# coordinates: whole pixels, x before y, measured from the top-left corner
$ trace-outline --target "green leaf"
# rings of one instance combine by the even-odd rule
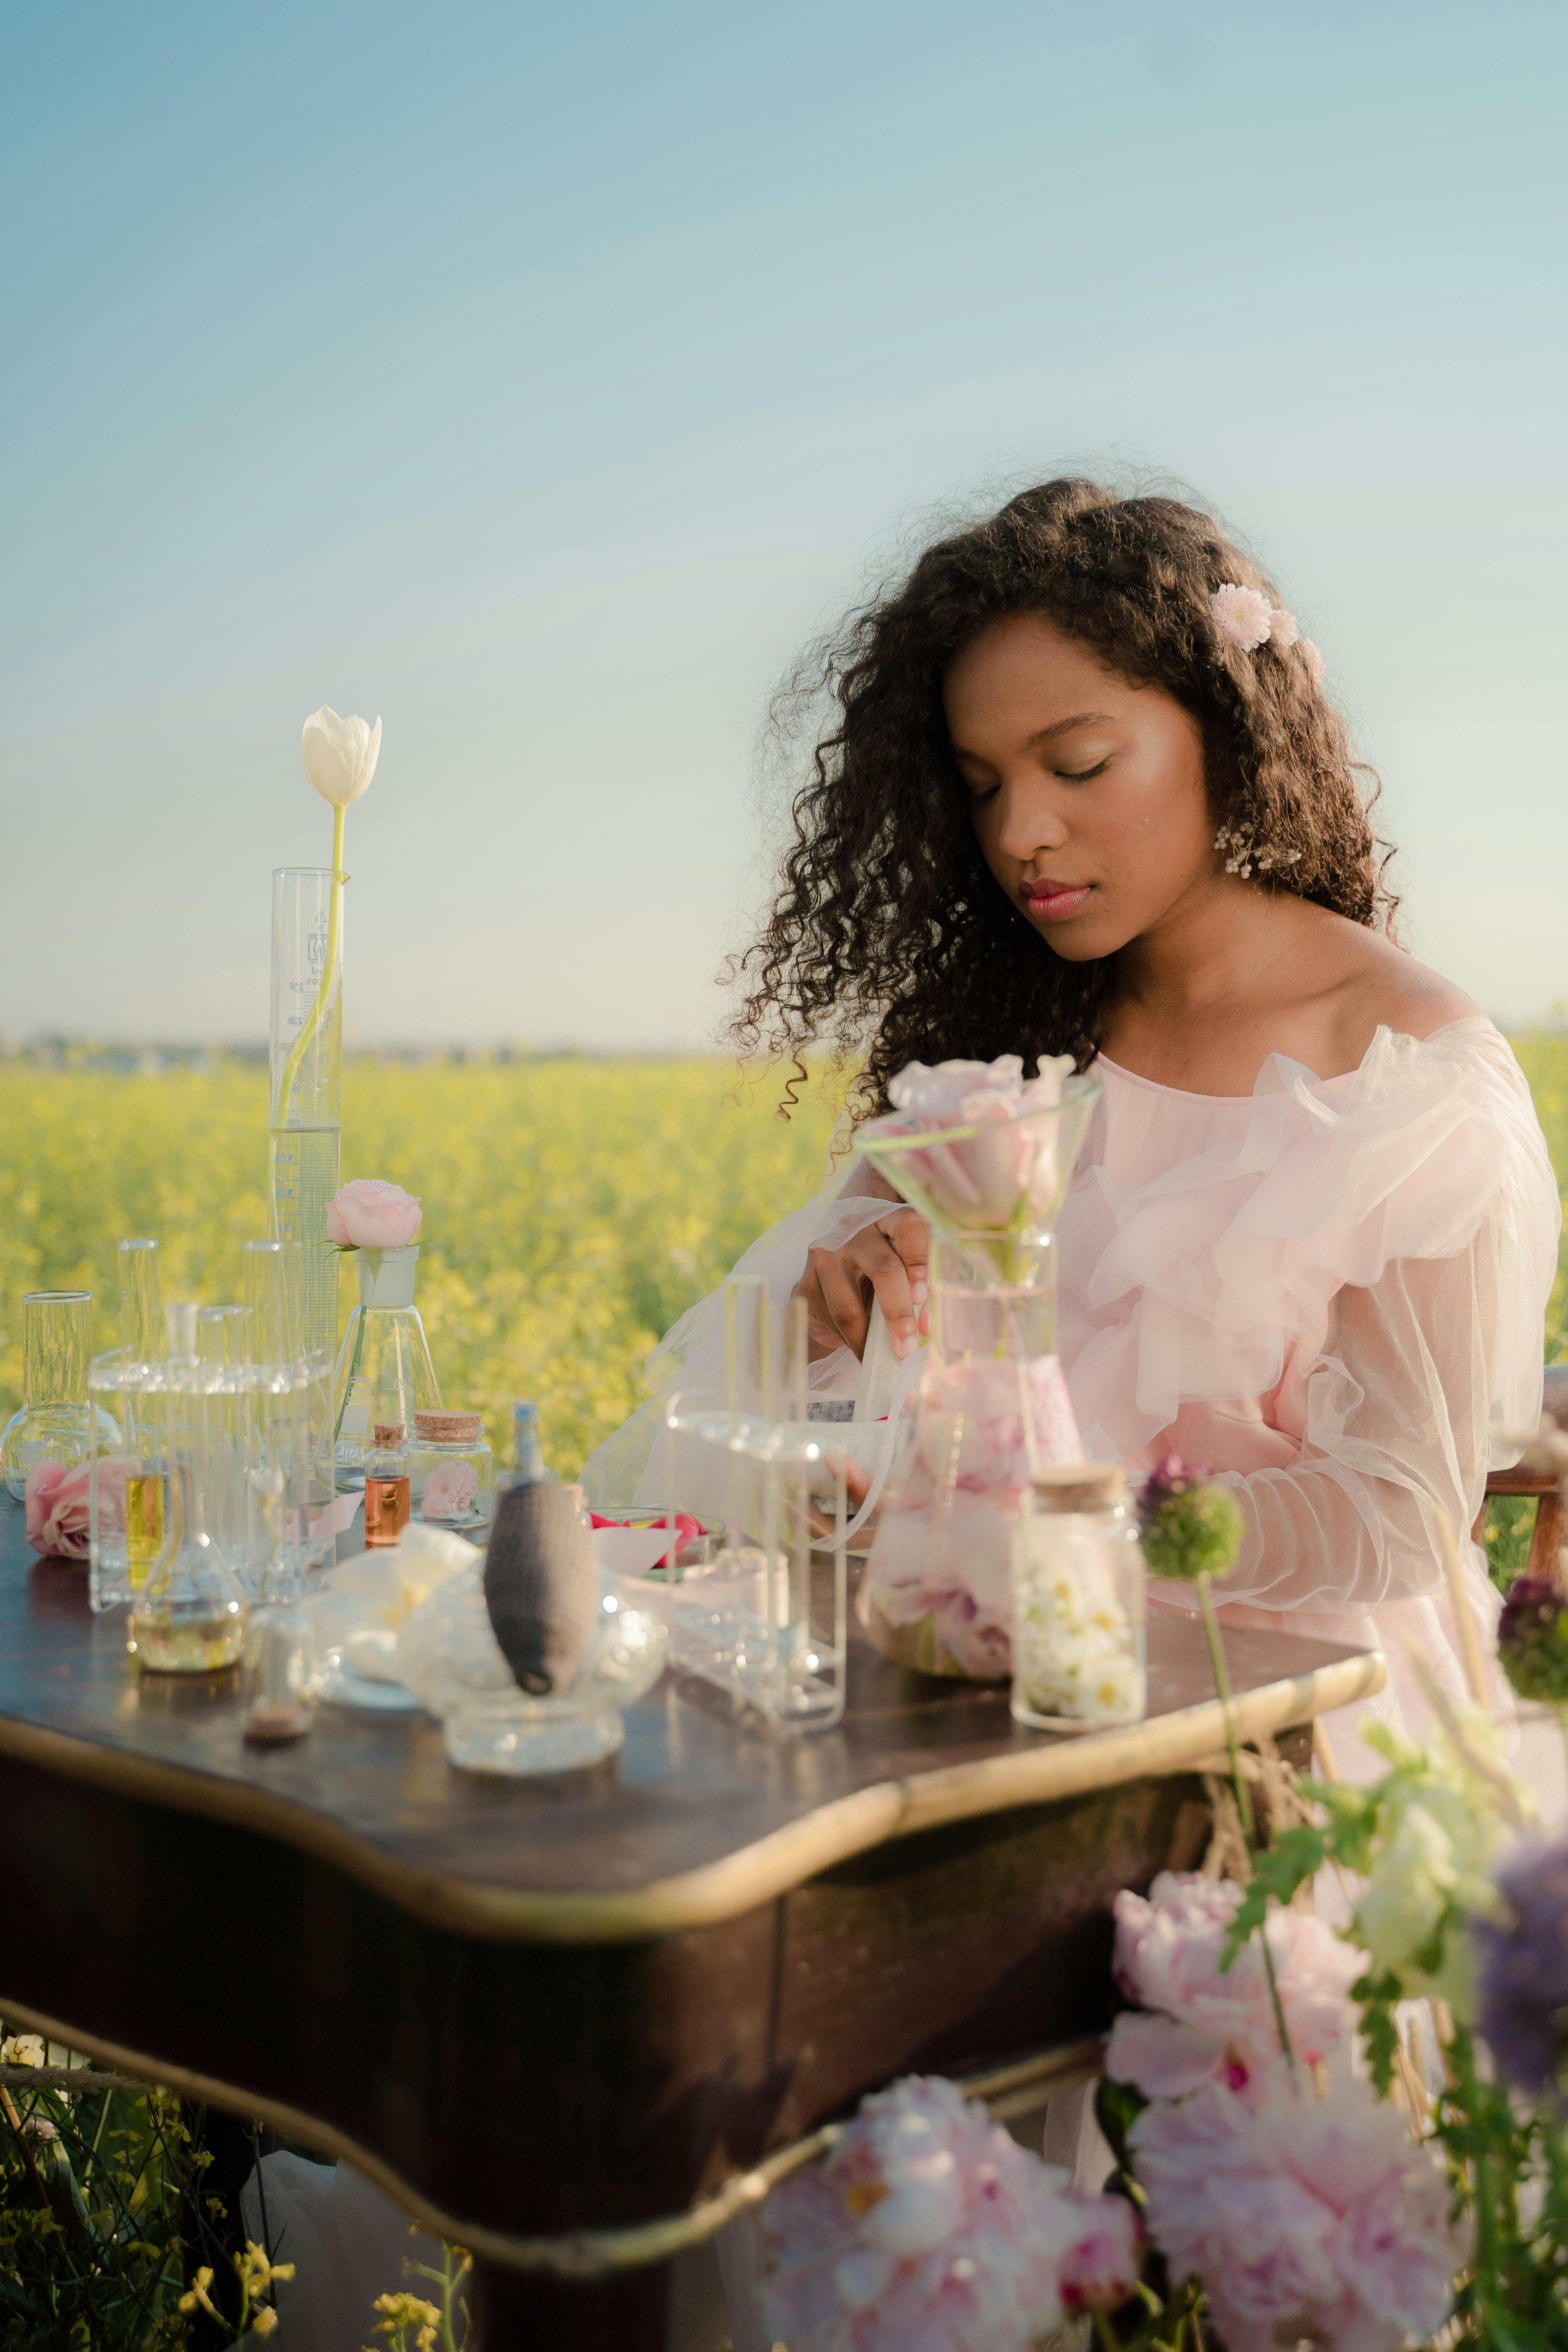
[[[1270,1899],[1288,1906],[1300,1886],[1310,1881],[1324,1863],[1326,1850],[1323,1833],[1307,1824],[1283,1830],[1269,1846],[1255,1857],[1255,1872],[1230,1927],[1221,1962],[1222,1972],[1228,1971],[1243,1944],[1262,1929]]]
[[[1096,2120],[1121,2170],[1130,2172],[1133,2168],[1127,2138],[1132,2125],[1148,2103],[1132,2084],[1116,2082],[1103,2074],[1097,2084],[1095,2097]]]

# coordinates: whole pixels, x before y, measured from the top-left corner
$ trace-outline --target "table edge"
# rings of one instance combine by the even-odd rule
[[[833,1866],[887,1841],[975,1816],[1068,1799],[1137,1780],[1187,1770],[1226,1743],[1226,1711],[1217,1698],[1131,1726],[1080,1738],[1043,1738],[1005,1753],[885,1780],[828,1801],[737,1853],[639,1887],[605,1892],[513,1889],[406,1862],[349,1826],[286,1796],[0,1715],[0,1752],[74,1779],[258,1832],[316,1856],[428,1924],[494,1940],[573,1944],[620,1943],[715,1925],[748,1912]],[[1359,1653],[1238,1695],[1231,1704],[1235,1729],[1242,1739],[1268,1736],[1369,1696],[1384,1686],[1386,1670],[1380,1652]]]
[[[579,2279],[598,2278],[658,2263],[707,2240],[734,2216],[760,2203],[777,2182],[826,2151],[837,2127],[826,2126],[734,2174],[684,2210],[616,2227],[582,2227],[552,2236],[520,2237],[456,2219],[414,2188],[375,2152],[349,2135],[286,2102],[255,2095],[222,2080],[88,2032],[0,1992],[0,2013],[5,2020],[195,2105],[213,2105],[268,2126],[354,2168],[435,2235],[478,2258],[509,2268]],[[999,2119],[1015,2111],[1032,2112],[1048,2095],[1090,2081],[1100,2073],[1105,2037],[1097,2033],[973,2076],[957,2078],[964,2095],[989,2103]]]

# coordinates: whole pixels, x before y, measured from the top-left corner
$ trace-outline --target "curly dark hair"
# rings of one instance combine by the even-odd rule
[[[1041,614],[1133,684],[1160,686],[1194,717],[1202,730],[1206,787],[1215,823],[1258,848],[1259,878],[1371,927],[1387,928],[1396,903],[1383,878],[1390,849],[1374,835],[1358,778],[1344,722],[1320,688],[1321,662],[1305,644],[1242,653],[1215,629],[1209,600],[1226,581],[1278,592],[1208,513],[1166,496],[1122,496],[1086,479],[1060,478],[1020,493],[993,516],[927,548],[902,583],[876,598],[813,651],[774,706],[774,725],[787,740],[825,698],[836,707],[792,805],[795,839],[784,858],[782,887],[762,935],[738,961],[751,989],[731,1032],[743,1055],[764,1047],[795,1061],[786,1104],[805,1074],[804,1049],[822,1043],[865,1056],[851,1098],[860,1114],[885,1106],[887,1082],[907,1061],[1070,1052],[1081,1068],[1095,1055],[1115,962],[1059,959],[985,868],[946,737],[942,676],[959,650],[993,622],[1017,612]]]

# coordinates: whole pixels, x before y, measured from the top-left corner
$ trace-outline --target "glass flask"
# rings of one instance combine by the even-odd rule
[[[364,1490],[364,1541],[367,1549],[395,1546],[410,1518],[410,1464],[405,1429],[401,1423],[384,1423],[376,1425],[366,1458]]]
[[[441,1410],[441,1399],[421,1318],[413,1302],[418,1244],[357,1251],[359,1297],[350,1318],[333,1374],[331,1399],[337,1482],[340,1490],[350,1491],[363,1484],[366,1453],[376,1424],[413,1428],[416,1412]]]
[[[1121,1466],[1113,1463],[1085,1463],[1045,1470],[1037,1477],[1013,1538],[1014,1586],[1012,1716],[1029,1728],[1078,1731],[1142,1720],[1147,1701],[1144,1575],[1136,1514],[1126,1498]]]
[[[200,1362],[195,1354],[195,1307],[170,1310],[171,1353],[161,1371],[164,1414],[164,1520],[163,1542],[132,1601],[128,1645],[144,1670],[199,1674],[233,1665],[243,1650],[249,1612],[244,1591],[207,1524],[212,1478],[209,1403],[224,1376]]]
[[[494,1481],[492,1451],[484,1434],[481,1414],[422,1411],[415,1414],[414,1441],[408,1452],[412,1514],[430,1524],[460,1529],[489,1524]]]
[[[246,1639],[243,1662],[246,1739],[259,1745],[279,1745],[303,1736],[311,1727],[316,1709],[319,1670],[315,1640],[305,1609],[296,1602],[276,1601],[252,1612]]]
[[[916,1396],[914,1434],[883,1503],[857,1605],[872,1642],[890,1658],[930,1674],[1000,1680],[1012,1673],[1012,1539],[1033,1481],[1050,1465],[1081,1461],[1082,1447],[1056,1349],[1057,1296],[1054,1229],[1100,1087],[1091,1081],[1068,1078],[1056,1105],[941,1129],[910,1127],[897,1116],[863,1127],[856,1145],[931,1226],[930,1341]]]
[[[70,1466],[88,1463],[93,1449],[95,1427],[100,1444],[119,1443],[120,1430],[113,1417],[89,1398],[89,1369],[91,1348],[92,1295],[89,1291],[44,1291],[24,1294],[24,1402],[0,1435],[0,1470],[7,1492],[17,1501],[24,1500],[28,1473],[38,1461]]]

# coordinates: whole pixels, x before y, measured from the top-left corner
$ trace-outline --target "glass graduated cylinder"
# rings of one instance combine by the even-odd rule
[[[274,1239],[301,1244],[300,1316],[302,1351],[334,1353],[337,1345],[339,1255],[327,1240],[326,1210],[341,1181],[341,1126],[273,1128],[269,1137],[269,1187],[273,1208]]]

